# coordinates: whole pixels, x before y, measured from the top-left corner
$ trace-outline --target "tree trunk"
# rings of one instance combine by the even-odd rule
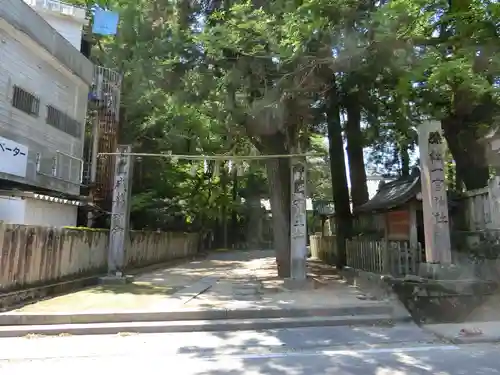
[[[347,113],[347,121],[345,126],[347,141],[347,153],[349,162],[349,166],[351,185],[351,195],[353,207],[357,207],[367,202],[369,197],[367,186],[363,149],[364,141],[360,126],[361,118],[361,106],[359,100],[359,95],[357,91],[348,95],[345,105]]]
[[[249,249],[258,249],[262,247],[262,221],[263,219],[260,194],[253,195],[247,196],[245,201],[247,222],[246,228],[246,232],[247,244]]]
[[[326,110],[328,130],[328,135],[333,197],[335,209],[336,231],[337,252],[338,250],[337,263],[337,267],[344,267],[346,260],[346,240],[351,236],[351,214],[344,153],[344,148],[342,136],[342,129],[340,119],[340,108],[335,80],[333,81],[332,86],[327,93]]]
[[[457,191],[456,180],[457,182],[456,175],[456,170],[451,153],[452,152],[448,152],[446,155],[445,164],[445,175],[448,189],[450,190]]]
[[[290,225],[291,199],[291,179],[290,158],[265,159],[267,179],[268,179],[273,229],[273,243],[276,256],[277,269],[279,277],[284,278],[290,277],[291,256],[290,241],[291,232]],[[288,139],[284,133],[278,131],[277,133],[269,135],[260,135],[260,141],[256,145],[263,154],[274,155],[281,155],[288,154],[287,144]]]
[[[479,137],[478,132],[479,128],[478,124],[493,124],[492,111],[494,107],[490,96],[485,96],[479,105],[474,105],[475,99],[467,89],[458,87],[454,89],[454,99],[450,109],[450,113],[441,123],[447,143],[455,161],[457,179],[461,180],[467,190],[482,188],[487,186],[489,178],[489,169],[485,153],[485,146],[478,142]],[[448,9],[444,15],[443,21],[440,26],[439,38],[446,39],[450,51],[461,47],[460,39],[455,37],[462,34],[470,26],[465,22],[457,22],[456,14],[464,14],[469,11],[472,0],[454,1],[448,0]],[[480,66],[476,66],[475,70],[481,71]],[[483,58],[475,60],[477,63]]]
[[[467,190],[472,190],[482,188],[487,186],[489,178],[489,168],[486,158],[484,146],[478,142],[475,125],[465,121],[463,117],[455,116],[449,116],[441,121],[441,123],[447,143],[455,161],[457,174],[464,183]]]
[[[458,171],[458,169],[456,165],[456,160],[455,163],[455,190],[458,192],[463,192],[464,188],[463,187],[463,181]]]
[[[408,146],[404,144],[401,144],[399,148],[400,148],[401,168],[401,175],[407,178],[410,174],[410,158],[408,150]]]
[[[266,162],[267,175],[269,184],[273,231],[273,239],[279,278],[285,278],[290,277],[290,215],[291,193],[290,181],[291,177],[290,164],[290,160],[284,158],[280,159],[268,159]]]

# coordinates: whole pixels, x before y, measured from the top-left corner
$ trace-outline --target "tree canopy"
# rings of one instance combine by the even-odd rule
[[[366,174],[374,171],[389,175],[407,175],[417,160],[417,132],[420,122],[431,119],[441,122],[449,149],[452,184],[458,190],[485,187],[490,173],[481,138],[485,131],[495,126],[499,114],[500,4],[493,0],[393,0],[389,1],[313,0],[273,1],[249,0],[108,0],[96,4],[120,13],[119,33],[114,37],[87,36],[93,44],[92,57],[95,63],[123,72],[121,141],[133,144],[135,151],[234,155],[263,154],[273,155],[315,150],[329,155],[309,162],[310,196],[320,199],[333,199],[339,222],[337,227],[339,246],[350,233],[351,203],[355,207],[367,201]],[[242,200],[269,198],[271,202],[274,239],[280,276],[288,275],[290,195],[289,159],[268,159],[262,162],[209,164],[145,158],[138,162],[134,186],[134,203],[132,217],[135,226],[162,227],[178,223],[204,229],[216,227],[227,240],[229,224],[235,232],[246,212]],[[95,4],[86,0],[71,0],[90,9]]]

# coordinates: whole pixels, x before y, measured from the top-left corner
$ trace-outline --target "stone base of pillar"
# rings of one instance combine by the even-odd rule
[[[313,289],[313,286],[311,282],[308,278],[304,279],[297,279],[287,278],[285,279],[284,280],[283,287],[288,290],[296,290]]]
[[[134,276],[130,275],[105,275],[107,276],[100,277],[99,280],[99,284],[104,285],[122,285],[126,284],[131,283],[134,281]]]
[[[423,278],[429,279],[440,280],[456,280],[461,279],[464,275],[464,269],[459,265],[452,264],[430,263],[421,263],[419,267],[419,276]]]

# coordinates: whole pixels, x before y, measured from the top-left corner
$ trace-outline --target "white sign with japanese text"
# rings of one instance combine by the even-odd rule
[[[437,121],[423,122],[419,127],[419,144],[421,171],[422,203],[424,223],[426,259],[426,263],[438,263],[447,264],[451,263],[451,252],[448,201],[445,175],[444,170],[445,141],[443,136],[440,122]]]
[[[21,177],[26,177],[26,173],[28,158],[28,147],[13,141],[6,138],[0,137],[0,173],[5,173]]]

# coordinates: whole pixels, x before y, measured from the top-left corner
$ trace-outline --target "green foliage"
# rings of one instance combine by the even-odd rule
[[[120,13],[120,28],[117,37],[94,37],[93,57],[97,63],[122,71],[124,77],[122,99],[123,125],[121,142],[131,142],[137,152],[169,152],[181,154],[216,154],[243,155],[258,152],[269,153],[278,147],[269,138],[282,133],[280,148],[283,153],[299,143],[307,150],[325,151],[325,94],[336,76],[343,121],[346,99],[353,94],[359,96],[364,146],[372,152],[365,161],[369,170],[401,173],[403,154],[415,151],[418,125],[424,119],[463,115],[470,117],[474,108],[491,98],[491,111],[497,115],[499,59],[498,29],[500,10],[498,2],[490,0],[468,0],[449,7],[447,1],[395,0],[388,2],[337,0],[274,1],[185,1],[110,0],[102,4]],[[241,197],[267,195],[269,185],[263,164],[255,163],[238,179],[228,172],[217,175],[213,164],[204,172],[201,163],[196,164],[196,174],[192,176],[193,162],[145,158],[136,163],[132,217],[136,226],[158,227],[180,225],[202,226],[238,209]],[[328,158],[309,162],[309,191],[314,199],[332,199]],[[490,129],[492,122],[482,118],[475,122]],[[88,0],[72,0],[77,4],[89,6]],[[238,200],[233,200],[234,183],[238,192]]]
[[[310,146],[314,153],[326,155],[320,158],[310,158],[307,165],[308,175],[308,181],[307,190],[309,197],[315,200],[326,200],[331,201],[332,199],[331,178],[327,147],[324,137],[317,135],[311,136],[311,146]]]

